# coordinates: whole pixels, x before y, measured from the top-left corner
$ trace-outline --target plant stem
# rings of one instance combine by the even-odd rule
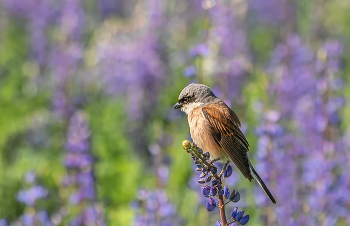
[[[219,195],[219,206],[222,224],[222,226],[227,226],[227,222],[225,212],[225,207],[223,197],[222,195]]]

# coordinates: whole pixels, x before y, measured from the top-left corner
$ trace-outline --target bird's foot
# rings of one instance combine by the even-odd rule
[[[224,173],[229,163],[229,161],[227,161],[227,162],[221,171],[219,175],[220,179],[221,177]]]
[[[220,158],[215,158],[217,159],[214,159],[208,162],[211,164],[212,164],[220,160]]]

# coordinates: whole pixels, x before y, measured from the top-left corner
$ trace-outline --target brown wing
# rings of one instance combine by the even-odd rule
[[[235,113],[223,102],[218,103],[209,105],[202,108],[202,112],[204,116],[209,123],[212,128],[212,135],[219,146],[224,150],[231,160],[237,167],[242,173],[245,177],[251,181],[253,178],[249,166],[249,161],[247,155],[249,149],[249,145],[244,135],[239,128],[241,125],[239,120]]]

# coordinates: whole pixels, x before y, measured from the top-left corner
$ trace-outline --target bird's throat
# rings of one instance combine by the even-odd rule
[[[201,103],[199,102],[191,102],[193,103],[184,104],[181,109],[181,111],[185,112],[188,115],[195,109],[201,106]]]

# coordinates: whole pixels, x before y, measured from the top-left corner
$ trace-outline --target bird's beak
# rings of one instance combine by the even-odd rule
[[[173,107],[174,109],[178,109],[182,107],[182,104],[178,103],[176,103]]]

